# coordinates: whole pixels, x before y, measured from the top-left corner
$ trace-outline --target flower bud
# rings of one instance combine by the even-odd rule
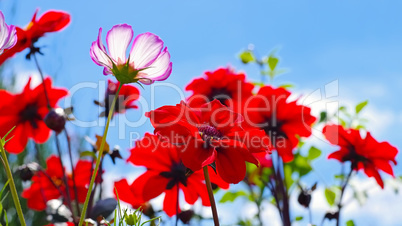
[[[301,191],[301,192],[298,197],[298,201],[300,205],[305,206],[303,207],[308,208],[310,204],[311,200],[311,195],[310,193],[305,191]]]
[[[73,220],[72,216],[72,212],[65,206],[61,200],[56,199],[52,199],[47,202],[46,205],[47,220],[53,223],[71,222]]]
[[[18,167],[17,172],[18,173],[20,178],[24,181],[27,181],[32,179],[32,178],[35,174],[40,168],[39,164],[35,162],[33,162],[31,163],[25,164],[21,166]]]
[[[48,128],[49,128],[54,131],[58,134],[63,130],[66,123],[66,115],[63,109],[61,108],[56,108],[54,109],[53,109],[45,116],[44,121]]]
[[[136,213],[131,213],[133,214],[126,214],[124,219],[125,219],[126,224],[131,226],[132,225],[136,225],[138,221],[138,217],[137,217]]]
[[[189,223],[191,219],[194,215],[194,211],[190,209],[189,210],[181,211],[183,212],[179,213],[179,219],[185,224],[189,224]]]

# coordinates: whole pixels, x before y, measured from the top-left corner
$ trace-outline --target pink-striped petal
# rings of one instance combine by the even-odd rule
[[[112,29],[108,31],[106,38],[106,40],[110,55],[113,60],[118,64],[122,64],[126,63],[126,52],[129,45],[132,40],[133,36],[133,31],[131,26],[126,24],[119,24],[121,25],[116,25],[112,27]]]
[[[138,35],[136,38],[135,37],[132,48],[130,52],[130,64],[136,69],[142,69],[147,67],[151,65],[157,58],[160,54],[164,44],[162,40],[156,35],[149,32]]]
[[[172,69],[172,64],[170,61],[170,55],[166,47],[163,51],[153,63],[149,66],[148,65],[149,68],[142,71],[145,74],[141,77],[150,79],[154,81],[161,81],[166,79],[170,76]]]
[[[100,66],[104,66],[106,68],[112,68],[113,66],[113,64],[106,52],[105,46],[104,46],[102,42],[101,37],[102,27],[101,29],[100,27],[97,41],[93,42],[90,49],[90,54],[91,58],[96,64]]]
[[[16,44],[17,39],[15,26],[11,25],[9,26],[5,23],[5,19],[4,16],[0,10],[0,54],[2,54],[6,48],[7,49],[8,49],[12,47]]]

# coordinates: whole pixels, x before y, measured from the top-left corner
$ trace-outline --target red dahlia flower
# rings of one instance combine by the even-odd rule
[[[46,162],[47,164],[47,168],[44,172],[40,171],[33,177],[31,186],[23,191],[21,195],[23,198],[27,199],[27,204],[30,209],[40,211],[46,209],[46,203],[48,200],[57,199],[62,196],[66,198],[66,186],[63,179],[63,171],[65,170],[60,163],[59,157],[53,155],[48,158]],[[80,203],[84,202],[86,197],[87,189],[91,176],[91,162],[79,160],[74,170],[75,176],[75,182],[77,187],[78,199]],[[68,175],[68,186],[71,199],[75,201],[73,186],[73,181],[71,175]]]
[[[43,14],[39,19],[36,18],[38,11],[36,11],[31,21],[28,25],[26,29],[16,27],[17,35],[18,39],[16,45],[10,49],[0,56],[0,65],[6,60],[11,57],[16,53],[20,52],[29,47],[34,43],[41,37],[43,37],[46,33],[59,31],[66,27],[70,22],[70,16],[68,13],[60,11],[48,11]]]
[[[263,129],[270,138],[274,148],[282,158],[284,162],[289,162],[293,160],[293,155],[292,150],[297,146],[298,142],[297,136],[302,137],[307,137],[311,135],[311,125],[315,122],[316,118],[310,114],[311,108],[297,104],[296,101],[288,102],[287,100],[291,93],[282,88],[274,88],[270,86],[264,86],[259,90],[258,94],[251,99],[244,108],[244,113],[245,121],[244,126],[248,126]]]
[[[178,197],[178,188],[184,193],[185,201],[190,204],[194,204],[200,196],[204,206],[210,206],[207,189],[203,179],[203,175],[202,171],[197,171],[190,175],[186,175],[186,168],[182,163],[180,159],[180,152],[178,148],[166,141],[160,140],[156,135],[146,134],[142,140],[136,142],[136,146],[131,151],[131,156],[126,160],[134,164],[147,167],[147,171],[136,179],[130,186],[125,179],[114,183],[120,200],[132,204],[134,208],[138,208],[142,204],[158,196],[163,193],[165,193],[163,208],[167,215],[171,217],[176,214],[176,208]],[[218,179],[213,171],[211,172],[211,181],[221,187],[228,188],[228,184]]]
[[[121,88],[119,93],[119,97],[115,105],[114,114],[120,113],[124,113],[126,109],[136,109],[139,107],[135,105],[134,101],[138,100],[140,95],[140,94],[139,90],[135,87],[131,85],[124,84]],[[108,117],[108,114],[114,97],[121,82],[116,82],[115,84],[112,80],[108,80],[108,86],[106,91],[105,96],[104,102],[100,103],[96,101],[94,102],[98,105],[105,107],[105,111],[101,113],[101,116]]]
[[[10,133],[9,137],[14,137],[5,144],[5,149],[11,153],[17,154],[23,151],[27,143],[29,137],[38,143],[43,143],[47,141],[51,134],[51,130],[46,125],[43,120],[49,111],[47,104],[46,96],[42,83],[32,90],[30,87],[30,83],[31,79],[30,78],[22,93],[16,94],[12,94],[4,90],[0,90],[0,99],[2,100],[0,103],[0,136],[3,136],[15,126],[15,129]],[[50,78],[46,78],[44,82],[50,103],[50,107],[55,108],[59,99],[67,95],[69,93],[64,89],[52,88],[52,82]]]
[[[156,132],[170,140],[170,142],[177,145],[181,150],[181,155],[184,165],[194,171],[198,170],[205,166],[215,162],[217,171],[224,181],[231,183],[237,183],[244,179],[246,168],[245,160],[258,165],[258,160],[251,154],[254,152],[268,151],[269,139],[262,130],[249,130],[245,131],[241,126],[243,119],[241,115],[232,111],[227,107],[221,104],[219,100],[215,100],[203,105],[199,108],[195,109],[190,108],[183,102],[175,106],[164,106],[147,113]]]
[[[211,72],[205,72],[206,78],[199,78],[194,80],[186,86],[186,90],[193,91],[193,95],[188,99],[188,104],[192,107],[199,107],[202,105],[215,99],[219,100],[223,105],[229,106],[237,112],[237,107],[240,107],[240,104],[245,101],[248,97],[252,96],[252,92],[254,85],[245,81],[246,77],[244,73],[240,73],[236,74],[233,69],[229,68],[220,68],[215,71]]]
[[[361,136],[359,130],[353,129],[345,129],[341,126],[337,125],[328,125],[323,128],[323,133],[328,141],[332,144],[337,145],[341,148],[327,157],[330,159],[336,159],[341,162],[351,161],[352,170],[357,171],[363,169],[367,176],[374,177],[379,185],[383,188],[384,184],[382,179],[378,171],[381,170],[390,175],[394,176],[391,162],[396,165],[397,163],[395,159],[398,152],[398,150],[387,142],[379,142],[374,139],[369,132],[364,139]]]

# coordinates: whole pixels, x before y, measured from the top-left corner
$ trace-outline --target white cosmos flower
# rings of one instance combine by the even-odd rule
[[[5,20],[4,16],[0,10],[0,55],[5,51],[3,50],[8,49],[12,47],[16,44],[17,40],[16,31],[15,26],[11,25],[7,25],[5,22]]]
[[[93,61],[98,65],[104,67],[103,73],[106,75],[113,74],[119,81],[123,83],[140,82],[147,85],[152,83],[155,81],[161,81],[166,79],[170,76],[172,69],[172,62],[170,62],[170,55],[166,46],[163,50],[164,42],[156,35],[148,32],[138,35],[134,40],[128,57],[126,57],[127,50],[133,38],[133,31],[131,26],[126,24],[114,25],[107,33],[106,40],[108,52],[102,42],[101,38],[102,28],[99,29],[98,39],[92,43],[90,50],[90,54]]]

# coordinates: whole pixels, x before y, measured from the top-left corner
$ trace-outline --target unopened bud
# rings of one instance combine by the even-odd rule
[[[191,210],[186,210],[181,212],[180,214],[179,212],[179,219],[185,224],[189,224],[189,223],[191,219],[194,215],[194,211],[190,209]]]
[[[298,200],[299,204],[300,204],[306,208],[308,208],[310,204],[311,200],[311,195],[310,193],[305,191],[301,191],[301,192],[298,197]]]
[[[66,123],[66,115],[63,109],[61,108],[56,108],[54,109],[53,109],[45,116],[44,121],[48,128],[49,128],[54,131],[58,134],[63,130]]]
[[[25,164],[21,166],[18,167],[17,172],[22,180],[25,181],[31,180],[32,178],[35,174],[40,168],[39,164],[35,162],[33,162],[31,163]]]

